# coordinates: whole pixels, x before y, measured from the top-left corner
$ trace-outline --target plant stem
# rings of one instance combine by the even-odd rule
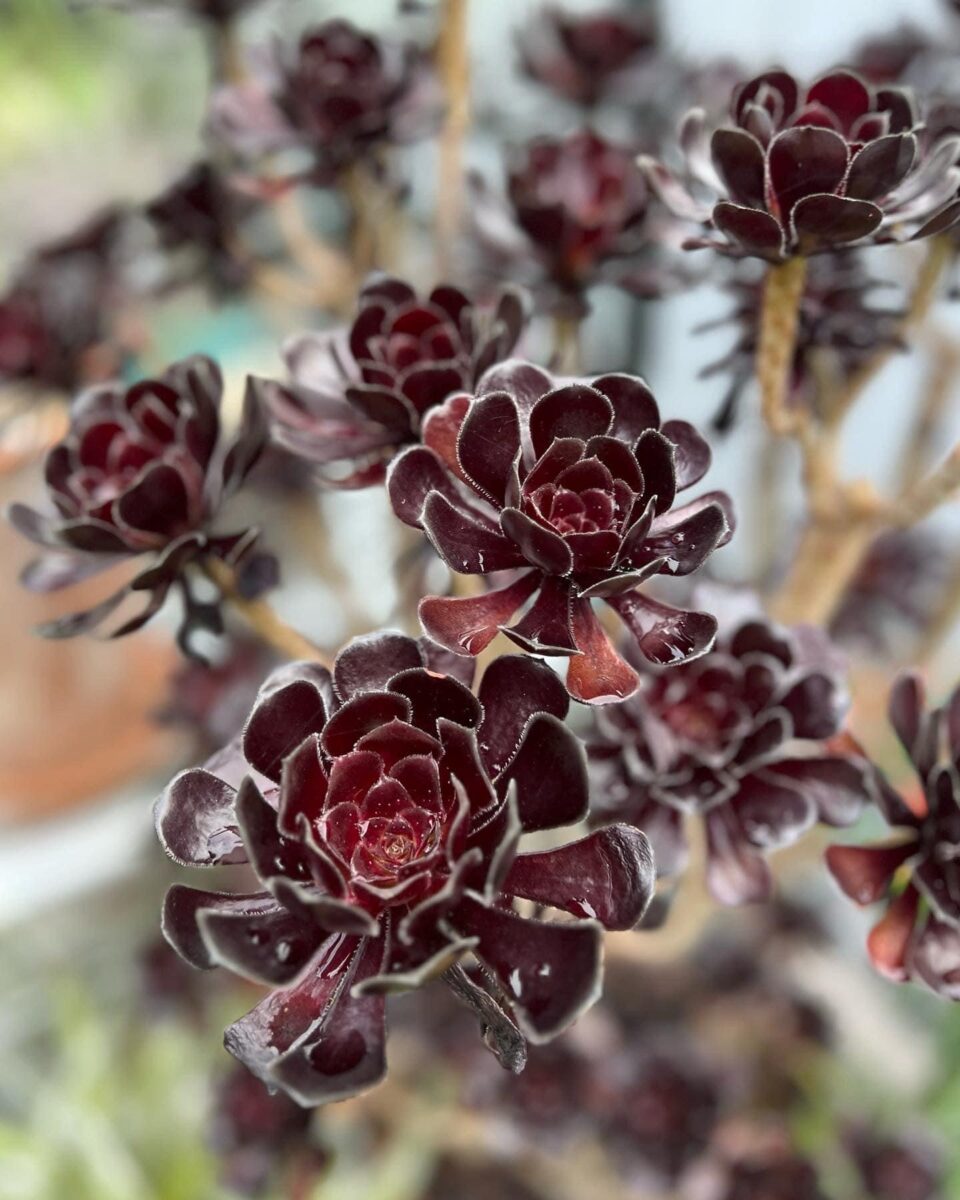
[[[878,531],[878,522],[864,514],[857,518],[850,515],[826,523],[814,520],[807,528],[790,572],[772,606],[774,615],[785,624],[803,623],[828,624],[854,575],[866,550]]]
[[[249,600],[242,596],[237,589],[235,572],[220,559],[208,558],[203,565],[204,572],[217,587],[230,606],[263,641],[274,649],[284,658],[290,660],[310,660],[329,666],[329,661],[316,645],[281,619],[267,602],[261,599]]]
[[[554,342],[553,347],[553,368],[561,374],[576,375],[582,370],[581,340],[581,319],[565,311],[559,311],[554,314],[553,323]]]
[[[790,380],[795,350],[800,309],[806,275],[806,260],[800,256],[768,268],[761,311],[756,360],[756,372],[761,394],[762,413],[768,427],[774,434],[787,435],[796,432],[803,413],[791,412],[788,406]]]
[[[440,29],[436,52],[437,70],[446,94],[446,114],[439,141],[439,171],[436,216],[436,245],[438,257],[438,274],[441,279],[449,277],[453,267],[454,247],[461,223],[464,191],[463,144],[470,120],[470,69],[467,32],[469,0],[443,0]]]
[[[356,164],[343,172],[341,183],[342,190],[348,202],[350,213],[350,254],[356,278],[362,280],[378,263],[378,237],[372,211],[372,193],[376,185],[369,172],[360,164]]]

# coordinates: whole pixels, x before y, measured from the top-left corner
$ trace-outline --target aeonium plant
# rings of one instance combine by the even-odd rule
[[[421,298],[407,281],[378,272],[367,279],[360,292],[355,318],[347,329],[304,333],[291,338],[282,349],[291,377],[289,383],[255,378],[250,383],[271,417],[273,438],[288,451],[314,465],[326,486],[359,487],[383,483],[390,458],[405,446],[421,440],[423,425],[430,412],[455,393],[473,390],[486,370],[511,356],[529,320],[529,304],[523,292],[513,287],[501,287],[489,303],[481,303],[458,288],[441,283]]]
[[[289,663],[267,679],[240,739],[205,768],[183,772],[157,803],[157,830],[168,855],[187,866],[247,865],[260,890],[228,893],[173,886],[165,903],[164,932],[183,958],[201,968],[223,965],[272,989],[261,1003],[227,1030],[226,1047],[266,1082],[308,1106],[342,1098],[377,1083],[385,1072],[385,998],[442,977],[475,1009],[502,1064],[518,1071],[525,1061],[524,1038],[544,1042],[559,1033],[599,995],[603,928],[628,929],[640,921],[653,889],[653,865],[646,837],[634,828],[616,825],[546,850],[518,851],[523,835],[582,822],[589,802],[582,744],[563,724],[569,702],[564,687],[543,662],[522,656],[501,657],[487,668],[476,695],[465,685],[473,666],[428,642],[384,632],[355,640],[339,653],[331,671],[314,663]],[[530,916],[529,903],[572,919]],[[470,955],[484,968],[475,978],[460,965]]]
[[[450,569],[493,584],[472,596],[423,598],[418,613],[428,635],[454,653],[478,655],[501,630],[523,650],[568,658],[566,681],[570,696],[589,704],[628,697],[638,688],[639,676],[615,649],[593,609],[600,600],[620,617],[647,663],[678,664],[706,652],[717,633],[712,615],[675,608],[644,593],[640,585],[655,575],[687,576],[732,535],[733,519],[728,496],[716,491],[677,505],[676,496],[702,479],[711,461],[709,446],[689,422],[663,421],[651,392],[640,378],[612,373],[586,382],[561,382],[529,363],[514,361],[487,372],[474,397],[455,395],[424,422],[423,446],[409,448],[394,461],[387,483],[391,501],[398,518],[423,530]]]
[[[146,557],[146,565],[121,587],[89,609],[59,619],[39,629],[46,636],[64,638],[95,630],[129,598],[143,596],[144,606],[110,633],[113,638],[135,632],[157,613],[174,586],[183,594],[184,612],[178,639],[186,651],[191,633],[200,628],[219,630],[218,609],[193,596],[186,568],[214,559],[235,570],[248,562],[258,531],[214,532],[213,525],[225,500],[244,482],[266,444],[267,428],[259,405],[248,392],[238,430],[228,436],[221,426],[220,408],[224,383],[218,366],[208,357],[196,356],[172,365],[164,374],[129,385],[119,383],[93,388],[79,395],[71,408],[69,432],[45,456],[44,475],[51,512],[44,513],[17,502],[7,512],[13,527],[44,551],[23,570],[22,583],[40,594],[59,590],[98,574],[123,561]]]

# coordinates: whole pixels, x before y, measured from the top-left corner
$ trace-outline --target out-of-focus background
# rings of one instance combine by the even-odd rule
[[[397,1079],[392,1091],[302,1119],[233,1075],[218,1031],[255,1001],[254,989],[194,976],[165,950],[157,932],[160,898],[174,874],[154,840],[150,805],[165,781],[235,728],[268,661],[254,644],[242,645],[216,678],[218,729],[210,730],[210,677],[179,662],[163,622],[122,643],[41,643],[29,631],[38,620],[66,611],[63,599],[38,601],[16,587],[28,550],[5,526],[0,529],[0,1062],[0,1200],[218,1200],[235,1189],[289,1200],[415,1200],[419,1197],[696,1197],[698,1158],[754,1137],[816,1158],[832,1200],[960,1198],[960,1012],[925,994],[878,980],[862,951],[867,922],[841,901],[810,848],[778,859],[784,900],[766,912],[715,915],[693,877],[663,931],[610,940],[610,1002],[582,1021],[561,1049],[539,1053],[520,1082],[499,1077],[469,1027],[432,990],[397,1005],[391,1047]],[[66,235],[106,206],[150,199],[201,153],[209,64],[202,35],[173,5],[102,5],[64,0],[0,0],[0,280],[13,274],[33,246]],[[277,609],[326,647],[394,619],[399,601],[391,566],[405,547],[380,494],[294,495],[266,478],[248,501],[285,565]],[[946,8],[935,0],[811,0],[799,6],[754,0],[664,0],[665,37],[685,59],[727,58],[757,69],[774,61],[810,74],[847,58],[857,42],[905,22],[939,31]],[[641,370],[669,415],[707,424],[722,387],[697,373],[724,350],[729,333],[691,333],[728,303],[709,286],[653,304],[599,291],[585,337],[587,368]],[[125,373],[147,373],[196,350],[219,357],[236,407],[246,372],[280,375],[279,341],[320,319],[297,305],[246,297],[215,303],[200,286],[129,305]],[[529,0],[471,0],[470,32],[476,129],[467,147],[470,164],[497,179],[502,143],[572,126],[577,116],[518,75],[513,36],[537,5]],[[854,424],[846,453],[861,473],[883,478],[907,414],[902,403],[924,368],[916,356],[892,363]],[[39,497],[39,451],[61,428],[59,402],[0,393],[7,428],[0,464],[0,499]],[[400,19],[391,0],[266,0],[242,19],[242,42],[252,45],[337,14],[376,30]],[[741,498],[755,486],[744,465],[759,454],[760,429],[750,421],[718,449],[714,483]],[[424,143],[402,151],[413,224],[433,204],[433,147]],[[869,703],[854,713],[857,730],[896,774],[901,768]],[[717,568],[735,581],[757,528]],[[868,1161],[899,1190],[867,1192],[861,1167]],[[940,690],[956,677],[955,654],[931,664]],[[922,1163],[934,1163],[941,1190],[922,1191]],[[156,268],[147,254],[137,265],[147,286]],[[865,655],[857,668],[868,678],[882,668]],[[948,540],[958,525],[948,512],[939,522]]]

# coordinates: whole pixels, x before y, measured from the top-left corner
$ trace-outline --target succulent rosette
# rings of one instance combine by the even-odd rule
[[[425,597],[418,608],[423,627],[432,638],[455,653],[478,655],[500,631],[528,652],[568,657],[567,687],[574,699],[597,704],[630,695],[638,685],[638,675],[613,647],[594,610],[593,600],[601,600],[620,616],[647,662],[679,663],[705,653],[714,638],[717,623],[708,613],[679,610],[643,593],[638,585],[655,575],[688,575],[732,535],[729,497],[715,491],[675,507],[675,496],[701,479],[711,463],[708,445],[688,422],[662,421],[655,399],[641,379],[609,374],[587,382],[560,383],[532,364],[514,361],[487,372],[474,399],[457,395],[428,417],[423,446],[407,449],[392,465],[387,485],[395,513],[404,522],[423,529],[445,563],[456,573],[497,578],[491,589],[473,597]]]
[[[920,787],[900,795],[880,775],[877,801],[883,817],[897,835],[888,842],[869,846],[831,845],[825,861],[841,889],[856,903],[864,906],[887,901],[885,912],[868,937],[868,952],[877,971],[898,982],[913,979],[948,999],[960,1000],[960,789],[957,773],[960,768],[960,688],[943,707],[927,711],[924,685],[918,676],[910,674],[900,677],[890,694],[889,720],[918,777]]]
[[[324,481],[340,487],[357,487],[383,482],[390,457],[402,446],[421,441],[423,424],[429,413],[454,393],[472,392],[486,370],[511,355],[528,321],[527,300],[519,290],[504,287],[487,306],[449,285],[439,285],[422,299],[406,281],[379,273],[368,280],[360,293],[357,313],[349,329],[299,335],[288,342],[283,351],[293,381],[285,384],[256,378],[252,383],[272,418],[275,440],[295,455],[320,467]]]
[[[518,40],[522,68],[529,77],[576,104],[591,108],[605,98],[627,99],[635,97],[637,76],[654,61],[660,42],[659,22],[652,7],[636,11],[612,9],[586,13],[568,12],[554,5],[547,5],[521,28]]]
[[[125,218],[122,211],[112,207],[90,219],[68,235],[35,248],[13,276],[8,289],[0,298],[0,383],[15,381],[32,387],[70,393],[80,387],[113,375],[123,354],[111,327],[126,290],[123,278],[122,249]]]
[[[248,280],[248,265],[239,255],[236,243],[238,224],[255,208],[255,201],[234,188],[212,163],[201,161],[194,164],[146,206],[144,212],[155,232],[161,248],[169,254],[192,254],[195,261],[185,281],[196,275],[206,281],[215,295],[229,293],[243,286]]]
[[[853,824],[872,795],[867,766],[857,755],[833,750],[828,741],[841,731],[847,700],[837,657],[822,633],[812,627],[780,628],[746,606],[734,616],[732,600],[729,615],[715,648],[695,662],[645,677],[640,692],[628,702],[600,710],[589,752],[595,778],[594,819],[626,820],[646,830],[654,848],[658,873],[669,877],[684,871],[689,856],[685,825],[692,816],[702,818],[706,834],[708,887],[718,903],[730,905],[766,900],[772,892],[772,877],[764,855],[796,841],[818,821],[835,827]]]
[[[814,257],[810,262],[798,311],[798,325],[786,403],[795,409],[814,409],[817,397],[817,364],[827,362],[841,387],[880,352],[903,349],[902,330],[903,311],[901,306],[880,307],[873,297],[885,284],[867,274],[854,251]],[[745,394],[754,376],[764,290],[764,276],[759,263],[735,263],[724,287],[734,304],[726,316],[699,326],[698,333],[732,325],[737,337],[728,353],[702,370],[699,377],[727,376],[730,382],[713,422],[718,432],[728,432],[737,421]]]
[[[479,1012],[505,1066],[523,1066],[523,1035],[538,1043],[554,1037],[598,996],[603,928],[630,928],[639,920],[651,895],[653,869],[646,838],[628,827],[614,827],[553,849],[517,854],[520,835],[582,821],[589,798],[581,743],[562,723],[569,704],[563,687],[544,663],[522,657],[500,658],[487,669],[476,696],[453,673],[464,675],[463,660],[399,634],[381,633],[354,640],[338,655],[332,671],[304,662],[283,667],[266,682],[237,747],[229,749],[209,768],[184,772],[173,781],[157,805],[157,831],[170,857],[187,865],[248,864],[263,889],[240,895],[173,886],[165,903],[164,933],[185,959],[199,967],[224,965],[275,990],[226,1032],[226,1047],[260,1078],[307,1106],[341,1098],[376,1083],[384,1074],[385,997],[455,970],[457,991]],[[577,917],[559,922],[527,918],[517,908],[518,897]],[[484,987],[455,966],[469,953],[490,973]]]
[[[14,528],[45,551],[26,567],[21,580],[30,591],[51,592],[91,577],[124,560],[148,554],[151,561],[124,586],[87,611],[61,618],[39,629],[47,636],[68,637],[94,630],[130,596],[144,596],[144,607],[110,634],[115,638],[138,630],[159,610],[175,583],[183,594],[185,615],[179,638],[184,648],[193,629],[218,627],[217,609],[194,598],[183,571],[203,556],[217,557],[236,567],[246,560],[258,533],[254,529],[219,535],[210,528],[223,502],[244,480],[264,448],[267,430],[259,405],[248,391],[240,426],[231,438],[223,434],[219,412],[223,383],[219,368],[210,358],[196,356],[176,363],[162,375],[127,386],[119,383],[90,389],[74,401],[68,435],[48,452],[43,472],[53,513],[45,514],[17,502],[7,512]]]
[[[631,151],[585,128],[561,138],[539,137],[516,149],[507,160],[507,199],[498,196],[475,176],[473,218],[484,251],[527,268],[554,308],[583,315],[585,291],[594,284],[608,282],[629,288],[638,272],[636,254],[646,250],[651,239],[647,221],[650,193]],[[649,268],[639,274],[644,281],[651,273]]]
[[[414,44],[379,38],[340,18],[306,29],[293,50],[283,48],[256,63],[253,78],[221,88],[212,101],[211,121],[214,132],[240,153],[260,155],[301,147],[313,156],[310,168],[292,175],[289,182],[306,181],[322,186],[331,185],[344,170],[370,158],[391,142],[409,142],[429,132],[437,107],[432,96],[431,75],[427,58]]]
[[[872,86],[850,70],[832,70],[805,89],[788,72],[774,69],[735,88],[728,122],[710,131],[704,111],[696,108],[685,116],[679,136],[686,158],[689,187],[653,158],[641,160],[650,185],[678,217],[704,225],[706,233],[687,242],[688,249],[707,246],[727,255],[758,257],[775,263],[858,244],[926,237],[946,230],[959,220],[960,140],[953,133],[931,143],[918,137],[919,119],[914,95],[906,88]],[[701,196],[719,196],[717,203],[704,203]]]

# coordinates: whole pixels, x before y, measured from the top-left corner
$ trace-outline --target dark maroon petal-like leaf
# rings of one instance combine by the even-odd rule
[[[705,821],[707,841],[707,881],[709,890],[718,903],[733,906],[767,900],[772,893],[772,878],[763,857],[744,840],[738,823],[728,805],[722,805],[707,812]]]
[[[611,402],[614,412],[614,421],[609,433],[614,437],[631,445],[648,429],[658,429],[660,425],[660,412],[652,393],[641,378],[625,374],[609,374],[595,378],[590,386],[602,393]]]
[[[345,396],[349,402],[365,420],[381,426],[390,431],[399,442],[412,440],[419,420],[416,411],[406,398],[384,387],[378,387],[366,384],[356,384],[345,389]]]
[[[717,620],[708,613],[674,608],[634,590],[622,595],[608,597],[606,601],[619,615],[636,641],[640,651],[648,660],[659,665],[670,665],[692,660],[710,649],[716,637]]]
[[[849,154],[847,145],[843,137],[829,129],[805,125],[787,129],[776,135],[769,146],[767,154],[770,183],[777,200],[783,219],[787,218],[799,200],[810,195],[836,192],[846,174]]]
[[[258,876],[268,888],[274,879],[283,877],[306,881],[310,878],[308,850],[300,842],[284,837],[279,830],[277,813],[267,802],[249,775],[241,781],[235,800],[236,820],[250,864]]]
[[[130,594],[128,588],[123,588],[89,609],[64,616],[41,624],[35,627],[35,632],[40,636],[54,640],[65,639],[91,632],[118,608]]]
[[[791,781],[768,774],[761,770],[740,780],[736,795],[729,802],[730,810],[735,813],[742,835],[750,845],[765,850],[780,848],[795,841],[815,823],[817,816],[814,800]]]
[[[764,774],[784,778],[798,787],[817,809],[820,822],[836,827],[847,827],[859,819],[864,807],[872,798],[864,767],[848,759],[839,757],[782,759],[764,767]]]
[[[687,575],[698,569],[728,533],[729,527],[724,510],[716,503],[693,502],[691,505],[676,509],[655,520],[643,544],[644,556],[663,560],[662,573],[678,576]]]
[[[888,894],[895,874],[904,863],[918,851],[917,843],[913,840],[903,843],[865,847],[833,845],[825,852],[826,865],[843,892],[858,905],[865,906],[876,902]]]
[[[440,493],[453,504],[462,504],[462,498],[453,477],[435,452],[425,446],[413,446],[404,451],[391,462],[387,478],[387,490],[395,515],[403,522],[414,527],[420,527],[424,505],[430,495]]]
[[[554,672],[541,660],[525,656],[505,655],[496,659],[487,666],[480,683],[479,698],[484,714],[478,732],[481,757],[490,776],[495,777],[514,757],[529,719],[539,713],[550,714],[562,721],[566,717],[569,707],[569,699],[565,688]]]
[[[280,1086],[300,1104],[311,1107],[351,1096],[378,1083],[385,1075],[385,998],[380,994],[358,994],[357,988],[367,979],[382,974],[385,954],[382,941],[367,939],[355,971],[334,1006],[326,1011],[308,1037],[285,1052],[269,1068],[269,1081]],[[234,1052],[232,1045],[225,1040],[228,1049]]]
[[[818,740],[830,737],[837,732],[843,715],[841,690],[835,677],[816,671],[800,677],[778,702],[791,716],[794,737]]]
[[[475,485],[482,496],[498,507],[503,503],[515,460],[520,450],[520,426],[516,405],[508,392],[492,392],[476,399],[471,406],[461,427],[457,442],[458,460],[464,473]]]
[[[593,922],[551,924],[525,919],[506,911],[489,908],[468,896],[461,901],[450,921],[461,934],[479,939],[475,953],[485,965],[495,973],[523,1031],[534,1043],[551,1040],[597,1000],[600,988],[602,938],[600,926]]]
[[[574,383],[557,388],[538,400],[530,414],[529,425],[533,451],[536,458],[544,454],[556,438],[575,438],[586,441],[593,436],[609,433],[613,419],[613,407],[608,398],[596,389],[584,384]]]
[[[589,799],[589,787],[585,755],[582,744],[557,716],[542,713],[530,718],[517,751],[497,781],[497,790],[503,795],[510,784],[515,785],[519,820],[524,831],[536,831],[561,827],[578,822],[586,816]]]
[[[517,403],[521,416],[528,415],[538,400],[555,386],[555,382],[547,372],[531,363],[518,359],[512,359],[494,366],[484,374],[477,388],[477,396],[484,396],[493,392],[507,392]]]
[[[713,209],[712,218],[715,226],[731,240],[743,253],[778,262],[782,258],[784,250],[783,231],[775,218],[763,210],[744,207],[721,201]]]
[[[877,206],[866,201],[830,195],[808,195],[797,204],[793,211],[791,220],[801,251],[807,254],[857,241],[875,232],[882,222],[883,213]]]
[[[59,523],[57,518],[43,514],[19,502],[10,504],[4,514],[11,525],[23,536],[35,544],[49,549],[62,549],[62,544],[57,535]]]
[[[284,986],[293,982],[316,954],[327,935],[317,926],[306,923],[275,903],[259,912],[239,911],[228,906],[202,907],[197,912],[198,927],[212,963],[225,967],[250,980],[270,986]]]
[[[190,516],[190,498],[182,475],[167,463],[157,463],[148,467],[138,481],[115,502],[114,509],[118,522],[133,529],[158,535],[165,535],[182,532],[188,523]]]
[[[393,721],[407,722],[410,718],[411,704],[401,695],[383,692],[368,692],[355,697],[343,705],[327,722],[322,732],[321,743],[325,751],[333,758],[352,751],[364,735],[375,731]]]
[[[338,695],[344,701],[363,692],[383,690],[390,679],[399,672],[424,666],[424,660],[417,642],[404,634],[387,631],[356,637],[338,654],[334,666],[334,685]]]
[[[68,521],[60,525],[58,533],[61,543],[74,549],[93,554],[129,554],[133,551],[120,532],[104,522],[89,518],[81,518],[74,521]]]
[[[925,732],[924,714],[926,702],[926,693],[922,679],[918,674],[906,673],[897,678],[891,691],[888,706],[888,718],[903,748],[912,761],[916,761],[915,753]]]
[[[503,892],[570,912],[576,916],[596,919],[608,930],[632,929],[641,919],[652,897],[655,885],[655,872],[650,844],[643,833],[626,825],[614,825],[596,832],[574,843],[551,850],[517,856],[503,882]]]
[[[682,491],[698,482],[706,473],[711,465],[712,455],[709,445],[694,426],[685,421],[672,420],[664,423],[661,432],[675,447],[674,461],[677,492]]]
[[[526,565],[525,560],[513,540],[475,515],[452,503],[442,494],[435,492],[427,497],[422,512],[422,526],[440,556],[451,569],[459,573],[481,575]]]
[[[423,657],[425,668],[437,674],[449,675],[468,687],[472,686],[476,668],[476,661],[470,656],[454,653],[440,646],[429,638],[421,635],[417,640],[417,644]]]
[[[644,508],[653,501],[654,516],[668,512],[674,503],[677,486],[675,462],[676,448],[659,430],[646,430],[636,442],[635,453],[644,481],[644,491],[642,499]]]
[[[164,937],[177,953],[189,964],[200,969],[210,969],[217,964],[201,934],[197,916],[201,910],[219,910],[252,917],[277,910],[276,901],[266,892],[251,894],[217,893],[192,888],[175,883],[167,892],[164,902],[161,925]]]
[[[501,529],[518,546],[527,562],[552,575],[566,575],[571,570],[573,561],[570,548],[559,534],[539,524],[516,508],[508,507],[500,515]]]
[[[890,192],[904,179],[913,166],[917,153],[917,141],[915,135],[908,133],[899,133],[879,138],[866,144],[854,157],[851,163],[844,190],[846,195],[852,198],[871,201]]]
[[[482,714],[481,704],[468,688],[455,679],[447,677],[439,677],[419,668],[403,672],[392,679],[389,690],[403,697],[409,702],[411,711],[410,720],[414,725],[432,735],[436,734],[438,719],[442,717],[468,728],[474,728],[479,725]]]
[[[36,558],[25,566],[20,575],[20,583],[28,590],[37,594],[47,594],[78,583],[116,565],[116,559],[108,556],[96,557],[65,553],[49,553]]]
[[[436,642],[454,653],[477,655],[492,641],[502,626],[530,596],[537,587],[541,577],[538,572],[531,572],[503,588],[474,597],[425,597],[419,604],[419,618],[426,633]]]
[[[157,802],[155,817],[158,836],[167,854],[177,862],[185,865],[204,866],[247,861],[234,814],[235,789],[201,767],[180,772],[168,786]]]
[[[576,602],[571,584],[568,580],[546,577],[542,581],[539,591],[532,605],[514,626],[503,626],[503,632],[513,641],[529,652],[555,655],[572,654],[578,651],[572,628],[572,608]]]
[[[711,140],[711,155],[713,162],[731,198],[739,204],[757,208],[763,207],[765,196],[765,162],[763,149],[755,137],[741,129],[731,128],[719,128],[713,134]]]
[[[283,760],[280,795],[278,807],[278,828],[285,837],[300,837],[300,816],[305,817],[309,823],[318,819],[322,812],[328,789],[328,780],[321,761],[319,735],[313,732]],[[347,760],[338,760],[336,767]]]
[[[593,610],[589,600],[578,600],[573,604],[572,625],[575,641],[579,652],[571,658],[566,679],[567,689],[572,697],[584,703],[602,704],[625,699],[636,691],[639,681],[638,675],[615,649]]]
[[[275,782],[279,782],[282,760],[313,733],[321,733],[326,723],[326,709],[323,698],[315,685],[305,680],[295,680],[278,689],[259,698],[244,730],[243,743],[244,755],[253,768]]]

